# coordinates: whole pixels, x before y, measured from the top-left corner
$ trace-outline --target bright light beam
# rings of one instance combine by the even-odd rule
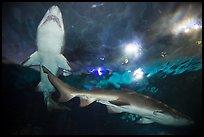
[[[180,21],[173,26],[172,32],[177,35],[178,34],[183,32],[186,33],[194,32],[200,30],[200,28],[202,28],[200,24],[199,26],[198,20],[196,18],[190,17],[186,17]],[[196,31],[193,31],[194,30]]]
[[[133,76],[134,76],[134,80],[138,80],[143,78],[144,73],[141,68],[138,68],[138,69],[134,71]]]
[[[104,73],[101,72],[101,68],[99,67],[97,71],[98,71],[99,76],[100,76]]]
[[[129,43],[126,45],[125,46],[125,50],[124,50],[126,55],[130,57],[132,56],[133,57],[138,57],[141,53],[140,45],[139,44],[132,42],[134,43]]]

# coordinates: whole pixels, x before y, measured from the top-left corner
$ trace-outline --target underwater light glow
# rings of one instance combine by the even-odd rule
[[[127,53],[131,53],[139,51],[138,50],[138,49],[136,45],[132,43],[129,43],[126,47],[126,49],[125,49]]]
[[[105,69],[101,67],[96,68],[90,67],[87,68],[88,72],[93,73],[100,76],[104,74],[105,73]]]
[[[198,19],[197,19],[193,17],[186,17],[179,22],[175,24],[172,30],[172,31],[174,34],[178,34],[183,32],[184,33],[189,33],[194,31],[192,30],[196,31],[200,30],[201,27],[202,29],[201,25],[202,27],[201,23],[198,22]]]
[[[100,57],[100,60],[105,60],[105,58],[104,57]]]
[[[125,59],[124,63],[127,64],[128,63],[128,59]]]
[[[191,29],[187,28],[183,31],[186,33],[188,33],[190,30]]]
[[[101,76],[103,73],[100,71],[103,70],[99,67],[97,70],[99,76]]]
[[[133,43],[130,43],[126,45],[125,52],[129,54],[136,54],[139,50],[138,45],[137,45]]]
[[[94,72],[96,70],[92,67],[89,67],[87,68],[88,72]]]
[[[105,5],[102,3],[98,4],[94,4],[90,7],[93,8],[99,7]]]
[[[138,68],[138,69],[134,71],[133,76],[134,74],[134,80],[142,79],[144,74],[144,73],[141,68]]]
[[[197,24],[196,23],[193,27],[195,30],[199,29],[199,25]]]
[[[126,55],[126,56],[130,57],[134,57],[135,58],[139,57],[140,54],[141,56],[141,46],[142,45],[138,44],[138,42],[132,42],[125,45],[125,50],[124,51]]]

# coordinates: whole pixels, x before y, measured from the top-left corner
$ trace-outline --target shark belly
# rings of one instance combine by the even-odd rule
[[[38,86],[38,90],[42,92],[54,92],[54,88],[52,84],[50,82],[48,78],[46,73],[43,72],[42,67],[43,66],[47,66],[54,75],[57,76],[58,68],[57,61],[56,63],[57,57],[58,56],[60,55],[52,55],[54,54],[47,52],[49,53],[46,53],[38,51],[39,53],[40,59],[41,57],[40,71],[40,75],[41,77],[40,82]]]
[[[65,39],[64,35],[65,35],[62,15],[60,9],[55,5],[51,6],[46,13],[38,26],[37,31],[36,43],[37,45],[37,51],[35,52],[21,64],[25,65],[23,66],[31,66],[35,65],[40,66],[40,82],[38,85],[38,91],[43,92],[44,98],[47,103],[52,102],[50,99],[51,97],[51,93],[54,92],[55,88],[54,87],[50,82],[48,78],[46,73],[43,72],[42,67],[42,66],[46,66],[53,74],[53,75],[57,76],[58,70],[60,68],[70,71],[71,69],[66,58],[62,55]]]

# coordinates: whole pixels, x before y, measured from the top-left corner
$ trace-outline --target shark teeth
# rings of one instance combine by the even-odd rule
[[[49,15],[46,19],[43,24],[44,24],[48,21],[52,20],[56,22],[61,29],[61,27],[60,22],[58,17],[54,15]]]

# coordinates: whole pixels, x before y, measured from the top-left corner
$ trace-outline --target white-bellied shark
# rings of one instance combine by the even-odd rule
[[[106,105],[108,112],[118,113],[125,112],[136,114],[142,117],[137,122],[137,123],[146,124],[156,122],[160,124],[166,125],[177,126],[182,126],[192,124],[194,123],[192,119],[188,116],[161,102],[148,96],[138,93],[134,91],[126,90],[110,90],[100,89],[89,91],[82,91],[72,87],[65,83],[50,72],[47,68],[43,66],[43,71],[48,74],[48,77],[50,81],[56,88],[60,93],[60,96],[58,100],[60,102],[66,102],[75,97],[79,97],[80,99],[80,106],[83,107],[88,105],[94,102],[95,101],[102,104]]]
[[[50,7],[46,13],[38,26],[37,31],[37,36],[36,40],[37,44],[37,51],[32,54],[29,58],[22,63],[25,66],[29,66],[38,65],[40,66],[40,70],[41,78],[40,82],[38,85],[38,90],[44,93],[44,98],[49,108],[51,102],[52,104],[53,102],[50,97],[51,93],[55,90],[53,86],[48,79],[46,75],[48,75],[43,72],[42,67],[42,65],[46,66],[55,76],[58,74],[58,68],[62,68],[69,71],[71,70],[70,66],[67,64],[69,63],[65,57],[62,54],[65,42],[65,36],[63,20],[61,11],[58,7],[58,6],[53,5],[55,6]]]

